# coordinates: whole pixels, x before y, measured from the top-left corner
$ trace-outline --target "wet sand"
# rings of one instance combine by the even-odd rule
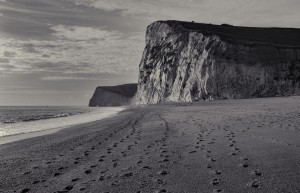
[[[122,193],[155,192],[185,192],[189,193],[210,192],[228,192],[232,193],[251,192],[283,192],[296,193],[300,191],[300,97],[288,97],[286,98],[269,98],[188,103],[153,105],[146,107],[139,107],[125,110],[114,117],[65,129],[55,133],[0,145],[0,192],[118,192]]]

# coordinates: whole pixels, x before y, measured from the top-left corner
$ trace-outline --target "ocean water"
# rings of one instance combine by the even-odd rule
[[[2,137],[9,136],[28,133],[43,131],[53,129],[61,128],[73,125],[90,122],[102,119],[111,116],[124,109],[124,107],[100,107],[96,108],[88,107],[49,107],[45,106],[23,107],[16,107],[0,106],[0,142]]]

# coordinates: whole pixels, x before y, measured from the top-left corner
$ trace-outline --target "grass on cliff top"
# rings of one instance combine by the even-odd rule
[[[246,27],[234,26],[227,24],[218,25],[190,22],[176,21],[170,20],[165,22],[172,26],[179,25],[187,30],[194,31],[198,31],[202,33],[210,35],[214,34],[220,36],[222,40],[226,40],[231,42],[248,43],[274,44],[279,46],[300,47],[300,29],[294,28],[279,28],[275,27],[271,28],[253,27]]]

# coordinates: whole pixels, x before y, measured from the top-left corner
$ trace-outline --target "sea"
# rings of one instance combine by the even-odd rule
[[[8,136],[24,134],[66,127],[83,123],[91,122],[112,116],[125,109],[125,107],[78,107],[46,106],[0,106],[0,143],[2,138]]]

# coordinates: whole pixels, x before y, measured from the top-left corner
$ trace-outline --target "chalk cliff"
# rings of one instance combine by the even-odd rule
[[[148,104],[166,101],[190,101],[220,99],[228,99],[257,97],[280,96],[300,94],[300,29],[288,28],[267,28],[237,27],[226,24],[221,25],[201,24],[191,22],[169,21],[157,21],[148,26],[146,34],[146,45],[139,68],[139,74],[138,87],[136,98],[136,103]]]
[[[137,88],[137,84],[123,84],[125,85],[111,86],[101,86],[97,87],[91,99],[90,98],[89,106],[91,107],[104,106],[122,106],[131,104],[132,99],[134,96],[136,92]]]

